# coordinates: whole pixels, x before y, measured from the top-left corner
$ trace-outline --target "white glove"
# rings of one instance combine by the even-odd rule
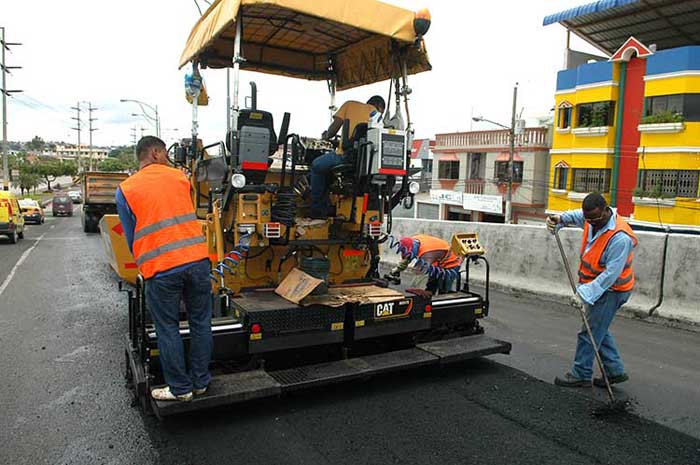
[[[546,224],[547,228],[552,235],[557,230],[557,226],[561,221],[561,219],[560,215],[551,215],[546,218]]]

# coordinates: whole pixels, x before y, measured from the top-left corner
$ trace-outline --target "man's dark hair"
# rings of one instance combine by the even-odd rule
[[[373,95],[367,102],[367,104],[371,105],[378,109],[379,109],[379,111],[383,113],[386,107],[385,101],[382,97],[378,95]]]
[[[137,144],[136,149],[137,156],[139,161],[142,161],[152,148],[160,148],[165,149],[166,147],[165,143],[159,138],[154,136],[146,136],[141,138]]]
[[[591,193],[586,196],[583,201],[582,207],[584,211],[591,211],[597,208],[604,210],[608,206],[607,202],[603,196],[599,193],[595,192],[596,193]]]

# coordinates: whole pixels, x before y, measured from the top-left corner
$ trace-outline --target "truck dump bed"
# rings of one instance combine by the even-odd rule
[[[115,204],[115,196],[116,190],[120,183],[128,177],[128,173],[108,172],[85,172],[83,179],[83,196],[85,204]]]
[[[83,228],[86,233],[94,233],[98,232],[100,221],[105,214],[117,214],[115,195],[117,188],[122,181],[128,178],[128,173],[112,172],[86,172],[83,176],[83,196],[84,202],[82,218]]]

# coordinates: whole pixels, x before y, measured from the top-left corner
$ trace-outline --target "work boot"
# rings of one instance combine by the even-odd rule
[[[204,395],[207,391],[208,387],[203,387],[205,388],[199,388],[201,389],[195,388],[193,391],[194,395],[201,396],[199,395]]]
[[[193,393],[189,392],[181,395],[176,395],[171,392],[169,386],[165,386],[167,387],[153,389],[151,392],[151,395],[153,399],[161,401],[174,401],[176,400],[184,402],[190,402],[193,398]]]
[[[629,377],[625,372],[615,375],[608,376],[608,381],[610,385],[621,383],[627,381]],[[606,387],[604,378],[600,377],[601,378],[594,378],[593,383],[595,386],[602,387]]]
[[[555,377],[554,384],[559,386],[566,387],[583,387],[590,386],[591,384],[590,380],[586,380],[578,378],[571,374],[572,373],[567,372],[563,377]]]

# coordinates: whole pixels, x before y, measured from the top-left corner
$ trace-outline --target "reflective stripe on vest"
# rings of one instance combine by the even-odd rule
[[[133,247],[134,257],[140,272],[146,280],[159,273],[189,263],[208,258],[208,249],[200,221],[197,219],[191,197],[190,183],[184,174],[178,170],[164,165],[149,165],[120,184],[122,192],[136,220]]]
[[[134,237],[134,241],[135,241],[149,234],[173,225],[186,223],[190,221],[195,221],[198,219],[194,213],[189,213],[182,215],[173,217],[162,220],[156,223],[149,226],[143,228],[135,232]]]
[[[190,238],[184,239],[169,243],[159,247],[141,255],[136,260],[137,265],[140,266],[146,262],[155,258],[165,253],[197,244],[205,243],[205,237],[192,237]]]
[[[609,242],[615,234],[621,233],[626,234],[632,239],[634,248],[637,244],[637,237],[627,223],[617,215],[615,229],[604,231],[594,242],[587,252],[586,248],[588,235],[591,227],[588,223],[585,224],[580,252],[580,263],[578,274],[580,283],[588,283],[597,278],[597,276],[605,270],[605,266],[600,263],[604,252]],[[632,269],[633,255],[631,251],[619,276],[610,288],[611,290],[623,292],[632,290],[634,283],[634,273]]]

